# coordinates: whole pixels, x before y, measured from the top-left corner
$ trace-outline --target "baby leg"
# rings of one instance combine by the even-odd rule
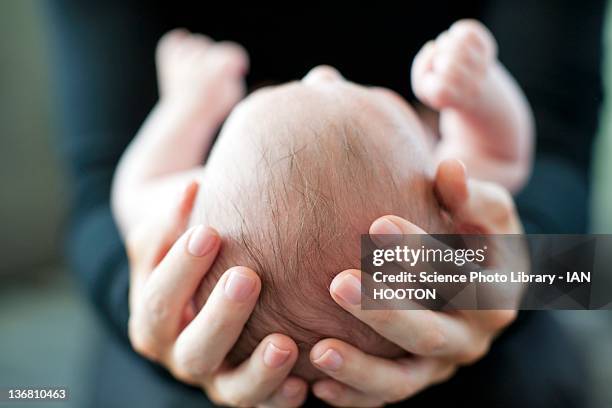
[[[440,112],[440,130],[441,140],[436,149],[437,162],[452,157],[465,161],[470,176],[481,179],[500,183],[512,191],[517,191],[525,182],[529,172],[533,145],[533,126],[530,108],[521,90],[496,57],[496,43],[490,32],[481,23],[470,20],[463,20],[456,23],[448,30],[424,46],[414,60],[412,70],[412,86],[416,95],[422,103]]]
[[[165,196],[184,187],[203,162],[216,132],[224,119],[244,95],[244,77],[248,68],[248,56],[240,46],[232,43],[215,43],[205,36],[192,34],[184,30],[174,30],[162,37],[158,45],[156,55],[160,97],[159,101],[124,154],[119,164],[113,184],[113,207],[119,226],[123,233],[145,213],[159,211]],[[185,183],[176,182],[184,179]]]

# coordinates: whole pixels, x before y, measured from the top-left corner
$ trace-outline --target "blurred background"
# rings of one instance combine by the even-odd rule
[[[86,397],[93,379],[88,377],[89,367],[104,333],[97,325],[96,318],[87,302],[75,286],[75,281],[62,263],[62,247],[63,221],[67,212],[62,181],[62,171],[56,158],[54,139],[56,135],[50,81],[50,70],[45,40],[41,2],[34,0],[0,2],[0,184],[2,188],[0,203],[0,250],[1,255],[0,274],[0,386],[65,384],[71,391],[69,406],[79,407],[86,406]]]
[[[56,124],[54,120],[53,89],[50,82],[49,63],[40,1],[32,0],[3,0],[0,4],[0,180],[2,191],[0,202],[0,362],[0,386],[22,386],[67,385],[72,396],[67,406],[85,406],[95,378],[91,378],[89,368],[94,364],[105,336],[91,308],[63,263],[61,253],[63,225],[67,210],[60,163],[56,159],[55,150]],[[596,407],[612,407],[612,312],[556,312],[558,319],[568,326],[588,361],[592,377],[592,394]],[[595,148],[594,189],[592,200],[592,232],[612,233],[612,139],[612,105],[606,102],[603,107],[598,141]],[[607,93],[612,92],[612,61],[606,57],[604,74]],[[612,28],[608,23],[605,36],[605,50],[612,50]],[[608,12],[608,21],[612,23],[612,13]]]

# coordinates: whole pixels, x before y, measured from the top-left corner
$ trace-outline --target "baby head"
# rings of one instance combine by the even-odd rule
[[[283,333],[295,340],[301,351],[293,373],[310,380],[322,375],[308,360],[309,349],[320,339],[331,337],[346,341],[371,354],[387,357],[398,356],[402,352],[338,306],[329,295],[329,285],[334,276],[343,270],[360,267],[360,235],[367,232],[372,221],[383,215],[394,214],[407,218],[431,233],[450,232],[450,227],[433,193],[431,174],[432,164],[423,129],[413,110],[400,97],[385,89],[362,87],[344,80],[336,71],[328,67],[314,68],[302,81],[259,90],[244,100],[229,117],[207,162],[193,220],[216,227],[224,241],[219,257],[198,291],[197,304],[202,305],[218,279],[226,269],[237,265],[248,266],[258,273],[262,282],[260,298],[240,338],[229,356],[236,363],[249,356],[257,344],[270,333]]]

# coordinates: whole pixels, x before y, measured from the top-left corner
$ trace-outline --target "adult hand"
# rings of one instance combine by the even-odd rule
[[[360,305],[361,293],[361,272],[357,270],[346,270],[336,276],[330,286],[330,292],[334,300],[347,311],[370,326],[375,331],[410,353],[409,357],[393,360],[371,356],[348,344],[336,339],[325,339],[314,345],[310,356],[313,364],[332,378],[316,382],[313,386],[314,394],[328,403],[337,406],[377,406],[406,399],[434,384],[442,382],[451,377],[460,366],[473,363],[485,355],[495,337],[516,318],[516,310],[458,311],[451,314],[426,310],[362,310]],[[446,160],[440,164],[436,177],[435,186],[439,199],[456,222],[465,230],[488,234],[516,234],[522,231],[511,197],[503,188],[493,184],[466,179],[465,169],[461,163],[455,160]],[[385,216],[378,219],[371,225],[370,234],[426,234],[423,230],[408,221],[396,216]]]
[[[221,244],[221,239],[211,227],[196,226],[183,233],[194,202],[198,187],[196,183],[191,183],[185,192],[176,211],[169,223],[155,222],[142,226],[126,238],[130,263],[130,304],[129,339],[137,352],[167,368],[177,379],[203,389],[213,402],[219,405],[292,407],[301,405],[306,396],[307,386],[303,380],[288,375],[298,356],[297,346],[291,338],[280,334],[272,334],[263,339],[248,360],[233,368],[225,361],[226,355],[239,336],[253,309],[261,288],[260,279],[254,271],[244,267],[233,267],[223,274],[201,311],[195,310],[192,299],[201,281],[213,263]]]

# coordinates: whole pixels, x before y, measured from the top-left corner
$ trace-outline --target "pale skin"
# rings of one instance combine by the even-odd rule
[[[195,283],[205,275],[221,245],[215,231],[205,226],[196,226],[183,233],[198,189],[193,182],[180,196],[180,202],[170,217],[151,219],[140,225],[127,241],[131,269],[129,335],[135,350],[146,357],[162,364],[180,380],[201,387],[215,403],[233,406],[266,406],[285,407],[298,406],[304,401],[308,385],[302,380],[288,375],[297,355],[296,343],[280,333],[268,336],[246,362],[235,368],[223,363],[223,359],[245,324],[257,299],[260,283],[257,273],[247,268],[239,267],[228,270],[224,277],[237,271],[253,280],[254,289],[240,302],[225,296],[212,296],[201,311],[196,312],[190,301],[198,287]],[[335,339],[324,339],[312,349],[311,361],[331,378],[312,383],[313,394],[334,406],[378,406],[405,399],[432,385],[448,379],[458,367],[475,362],[486,353],[495,337],[516,318],[514,310],[463,312],[454,316],[428,311],[364,311],[344,299],[351,297],[347,292],[359,285],[360,271],[346,270],[337,275],[330,287],[331,297],[341,306],[381,334],[415,354],[409,359],[388,360],[368,355],[348,344]],[[511,196],[496,184],[467,179],[463,164],[450,158],[439,165],[436,177],[436,189],[447,210],[466,226],[487,233],[522,233]],[[374,220],[369,231],[373,234],[419,234],[425,232],[407,220],[391,215]],[[203,254],[190,245],[198,228],[207,231],[215,239],[211,250]],[[271,343],[291,352],[284,360],[278,356],[265,360],[265,347]],[[227,279],[221,278],[214,292],[223,293]],[[211,324],[211,315],[218,324]],[[281,364],[268,364],[272,360]]]
[[[165,366],[177,379],[202,388],[211,400],[221,405],[298,407],[305,398],[307,387],[304,381],[288,375],[297,357],[297,347],[292,339],[280,334],[272,334],[264,339],[248,361],[238,367],[229,367],[223,360],[239,335],[255,304],[261,287],[259,278],[253,270],[241,267],[232,268],[221,278],[205,306],[197,313],[191,302],[195,290],[213,262],[220,248],[221,240],[214,229],[202,226],[191,228],[179,238],[188,223],[198,186],[191,182],[209,148],[215,132],[228,113],[244,95],[244,76],[248,69],[248,57],[242,47],[232,43],[216,43],[204,36],[191,34],[183,30],[174,30],[161,39],[156,52],[161,99],[122,158],[113,185],[113,212],[128,247],[131,274],[129,336],[135,350],[144,356]],[[173,200],[177,196],[181,197],[178,208]],[[159,214],[173,214],[167,218]]]
[[[362,310],[359,303],[355,301],[360,290],[361,272],[357,270],[345,270],[335,277],[330,286],[330,294],[339,305],[386,338],[412,353],[413,357],[394,360],[383,359],[368,355],[346,343],[335,339],[321,340],[311,351],[311,361],[332,378],[316,382],[312,387],[314,394],[334,406],[379,406],[409,398],[427,387],[444,381],[451,377],[459,367],[471,364],[483,357],[488,351],[494,338],[517,317],[515,310],[484,311],[462,311],[452,315],[438,312],[415,310],[386,310],[380,311]],[[456,159],[446,159],[439,165],[435,181],[437,193],[446,209],[465,227],[486,234],[517,234],[523,232],[511,199],[506,190],[492,183],[466,179],[465,167]],[[384,216],[374,221],[368,232],[373,235],[388,234],[427,234],[422,229],[406,220],[395,216]]]
[[[123,158],[113,185],[113,210],[129,250],[131,269],[129,336],[136,351],[168,368],[178,379],[201,387],[215,403],[237,406],[298,406],[303,402],[308,386],[303,380],[288,375],[297,357],[297,346],[289,337],[275,333],[264,339],[248,361],[237,367],[229,367],[223,360],[242,330],[257,299],[261,285],[255,271],[242,267],[231,268],[220,280],[201,312],[190,306],[194,292],[216,256],[222,242],[212,227],[196,226],[181,235],[187,223],[198,185],[192,183],[218,126],[244,94],[244,75],[248,68],[248,56],[237,44],[218,43],[180,30],[169,33],[160,42],[157,54],[161,99]],[[441,111],[442,142],[435,148],[439,167],[434,181],[441,201],[456,222],[489,233],[520,233],[520,227],[510,197],[502,187],[468,179],[463,164],[447,157],[453,149],[468,165],[469,176],[492,175],[508,189],[522,185],[530,165],[530,119],[527,108],[515,107],[515,115],[502,115],[503,104],[490,104],[495,99],[509,104],[522,103],[519,93],[491,55],[492,39],[484,27],[469,22],[469,36],[462,34],[465,30],[451,29],[448,36],[456,39],[443,47],[441,39],[425,47],[415,60],[412,77],[417,96],[426,104]],[[368,356],[349,345],[333,339],[322,340],[310,353],[313,364],[331,377],[311,385],[315,395],[335,406],[374,406],[405,399],[428,386],[447,379],[459,365],[471,363],[485,354],[494,336],[514,319],[514,312],[467,312],[454,317],[432,312],[362,312],[358,306],[348,303],[346,290],[358,288],[359,271],[343,271],[334,281],[329,291],[337,303],[385,337],[418,357],[394,361]],[[388,216],[375,220],[369,233],[425,233],[421,229],[398,217]],[[302,80],[306,86],[324,86],[344,79],[331,67],[318,67]],[[442,67],[462,65],[468,51],[480,63],[469,76],[441,74]],[[482,41],[480,58],[461,39],[465,37]],[[492,132],[509,147],[501,153],[487,136]],[[372,89],[377,98],[389,98],[388,103],[397,103],[387,90]],[[507,128],[517,130],[517,134],[501,134],[498,120],[508,120]],[[174,210],[174,214],[166,224],[156,221]],[[367,378],[359,367],[372,367]],[[498,173],[490,173],[491,167],[508,169]],[[182,196],[177,210],[172,197]],[[456,63],[433,63],[436,58]],[[480,114],[479,105],[489,112]]]
[[[439,113],[439,121],[437,125],[441,140],[436,147],[435,155],[438,162],[448,158],[457,158],[463,161],[470,177],[500,184],[512,192],[518,191],[525,183],[531,168],[534,132],[533,118],[528,104],[518,85],[497,59],[497,45],[491,33],[479,22],[472,20],[460,20],[424,46],[416,56],[412,66],[411,79],[413,89],[420,102]]]
[[[176,194],[203,169],[201,164],[207,155],[214,135],[223,121],[245,95],[244,77],[248,69],[248,54],[238,44],[223,42],[215,43],[208,37],[175,29],[161,38],[157,51],[157,61],[160,95],[159,101],[122,157],[113,184],[112,203],[115,217],[123,234],[142,219],[163,212],[168,205],[167,194]],[[524,184],[530,171],[533,142],[533,125],[529,107],[517,85],[496,58],[496,44],[488,30],[477,21],[461,20],[421,49],[413,63],[411,79],[414,91],[421,102],[439,112],[440,140],[433,149],[434,162],[438,163],[447,158],[459,158],[466,166],[469,177],[497,183],[511,191],[516,191]],[[384,108],[387,116],[397,116],[394,110],[404,112],[401,121],[411,128],[422,127],[408,104],[390,90],[375,87],[367,88],[348,82],[333,68],[320,65],[302,79],[301,84],[329,93],[334,92],[346,98],[367,95],[379,109]]]
[[[306,395],[307,385],[303,380],[288,375],[297,357],[297,346],[288,336],[272,333],[263,340],[247,361],[237,367],[231,367],[223,360],[242,330],[257,300],[262,285],[256,272],[244,267],[235,267],[227,271],[219,281],[213,293],[200,311],[196,311],[191,301],[200,281],[208,271],[221,246],[221,240],[213,229],[202,225],[185,230],[198,188],[197,183],[192,183],[179,195],[180,199],[170,216],[147,220],[139,225],[128,237],[126,242],[130,263],[130,304],[129,337],[134,349],[144,356],[165,366],[177,379],[201,388],[214,403],[232,406],[291,407],[302,405]],[[250,289],[241,293],[228,282],[236,275],[250,283]]]

